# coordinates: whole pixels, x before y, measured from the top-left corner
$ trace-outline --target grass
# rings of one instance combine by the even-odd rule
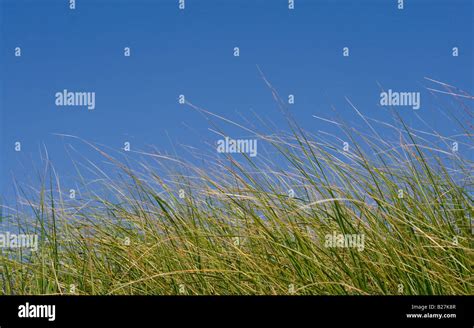
[[[285,110],[291,134],[266,134],[238,125],[259,140],[259,156],[200,154],[201,165],[155,152],[145,154],[136,162],[109,154],[97,146],[88,144],[106,160],[107,172],[92,162],[77,163],[77,173],[82,190],[75,199],[70,199],[52,165],[47,161],[39,190],[18,187],[19,199],[15,209],[5,207],[3,216],[21,232],[37,233],[41,241],[37,253],[19,249],[0,249],[0,291],[4,294],[183,294],[194,295],[251,294],[344,295],[351,294],[458,295],[473,294],[472,268],[473,264],[471,220],[473,216],[472,181],[472,125],[460,123],[464,152],[451,152],[452,139],[434,131],[422,132],[409,127],[395,115],[393,123],[380,122],[359,114],[366,126],[358,131],[341,121],[331,121],[340,133],[313,135],[302,130]],[[363,250],[351,247],[326,247],[325,236],[334,234],[356,234],[365,236]],[[211,118],[218,116],[188,103],[190,107]],[[376,131],[381,126],[393,136],[392,140]],[[95,174],[93,179],[84,178],[83,171]],[[261,155],[264,142],[269,155]],[[349,149],[344,150],[343,141],[348,141]],[[278,105],[283,103],[274,92]]]

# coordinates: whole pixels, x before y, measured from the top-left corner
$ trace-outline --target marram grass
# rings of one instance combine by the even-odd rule
[[[118,159],[92,145],[115,170],[115,174],[106,173],[93,163],[77,164],[77,174],[82,183],[76,199],[71,199],[49,162],[42,174],[41,187],[34,196],[24,188],[18,188],[18,209],[4,208],[4,219],[15,225],[18,232],[39,234],[39,249],[35,252],[18,249],[0,249],[0,289],[3,294],[179,294],[196,295],[251,294],[341,295],[352,294],[456,295],[473,294],[472,267],[473,263],[471,218],[473,214],[472,183],[472,125],[464,126],[460,145],[465,151],[451,151],[452,140],[433,132],[422,132],[408,127],[399,119],[389,124],[362,117],[367,126],[358,131],[340,122],[333,122],[341,131],[336,135],[322,134],[312,135],[303,131],[289,118],[290,134],[262,134],[252,131],[259,142],[259,155],[254,158],[243,155],[199,154],[200,164],[194,165],[178,158],[155,153],[141,154],[149,159],[133,163]],[[327,242],[328,236],[360,236],[358,247],[345,247],[344,240],[331,246]],[[379,124],[396,136],[390,140],[376,131]],[[81,170],[95,173],[95,178],[88,180],[81,175]]]

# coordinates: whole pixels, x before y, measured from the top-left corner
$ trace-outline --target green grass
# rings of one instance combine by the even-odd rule
[[[473,294],[471,219],[473,215],[472,182],[472,126],[463,127],[463,151],[451,152],[452,139],[438,135],[433,131],[423,132],[412,129],[399,119],[390,124],[362,117],[366,125],[358,131],[342,122],[332,122],[341,129],[337,135],[319,133],[315,135],[302,131],[285,111],[292,134],[262,134],[245,127],[246,132],[259,138],[259,154],[256,158],[199,153],[200,163],[196,164],[158,153],[136,154],[137,160],[114,157],[96,146],[91,145],[114,170],[113,174],[86,160],[76,166],[81,191],[75,200],[68,199],[69,188],[64,187],[49,161],[42,172],[40,190],[20,188],[17,209],[4,209],[4,219],[16,225],[22,232],[37,233],[41,241],[37,252],[0,249],[0,291],[4,294],[234,294],[316,294],[320,295],[371,294]],[[325,236],[332,233],[365,235],[365,244],[362,252],[355,248],[325,247]],[[393,141],[377,133],[379,125],[394,132]],[[211,118],[216,116],[193,105],[188,105]],[[83,171],[96,175],[94,179],[83,178]],[[343,141],[349,142],[349,151],[343,151]],[[295,197],[289,197],[289,189],[294,189]],[[180,190],[184,191],[184,198],[179,198]]]

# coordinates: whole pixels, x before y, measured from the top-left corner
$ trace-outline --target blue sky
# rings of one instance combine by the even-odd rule
[[[473,2],[469,0],[405,0],[405,9],[399,10],[394,0],[342,1],[296,0],[295,10],[288,10],[288,0],[247,1],[187,0],[185,11],[178,10],[178,0],[122,0],[118,1],[76,0],[76,10],[70,10],[66,0],[46,1],[0,0],[0,82],[2,87],[0,97],[0,187],[6,195],[13,176],[22,181],[35,181],[34,167],[41,167],[40,149],[45,146],[59,173],[64,176],[71,174],[71,163],[65,149],[69,143],[82,150],[78,142],[55,134],[73,135],[119,150],[125,141],[131,142],[134,149],[146,149],[150,144],[165,152],[184,144],[210,150],[205,141],[214,141],[218,137],[208,130],[210,124],[200,114],[178,103],[178,95],[183,94],[194,104],[231,119],[251,118],[255,112],[285,131],[285,125],[268,90],[259,75],[256,64],[283,97],[294,93],[296,102],[289,109],[306,130],[315,132],[326,127],[311,115],[333,117],[332,106],[338,109],[338,115],[349,122],[357,119],[345,100],[347,96],[363,114],[384,119],[387,113],[379,105],[381,84],[386,89],[421,92],[422,108],[418,113],[436,128],[448,135],[456,132],[436,109],[443,100],[449,105],[450,99],[435,99],[425,90],[426,76],[454,85],[469,92],[473,91]],[[96,107],[92,112],[82,107],[59,107],[55,105],[55,93],[64,90],[96,92]],[[410,109],[400,108],[400,114],[413,124],[417,124]],[[236,137],[248,134],[223,124],[224,129]],[[22,143],[22,152],[13,151],[16,140]],[[131,57],[123,56],[124,47],[131,47]],[[349,47],[350,57],[342,56],[342,47]],[[233,57],[233,47],[240,47],[240,57]],[[21,47],[22,57],[15,57],[15,47]],[[459,47],[459,57],[453,57],[451,49]],[[84,147],[84,155],[94,157],[89,151]]]

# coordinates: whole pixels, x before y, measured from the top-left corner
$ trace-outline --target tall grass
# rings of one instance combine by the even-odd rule
[[[472,125],[460,123],[463,129],[461,147],[468,151],[451,152],[452,139],[431,131],[419,131],[409,127],[399,117],[390,123],[376,121],[363,115],[356,109],[366,126],[358,131],[341,121],[330,121],[341,131],[335,135],[319,133],[315,136],[302,130],[286,111],[291,134],[262,134],[246,126],[241,127],[260,140],[258,159],[242,155],[216,155],[200,153],[201,165],[155,152],[143,154],[139,162],[133,164],[90,144],[116,172],[102,170],[97,164],[86,161],[77,167],[82,192],[72,201],[51,165],[47,161],[40,188],[34,195],[19,187],[19,207],[26,205],[31,211],[5,209],[4,217],[22,231],[40,235],[40,246],[37,252],[0,249],[0,289],[3,294],[235,294],[363,294],[473,294],[471,220],[473,216],[472,181]],[[348,247],[326,247],[325,237],[334,234],[362,234],[365,238],[364,250]],[[97,178],[89,180],[82,176],[81,170],[93,171]],[[188,105],[209,117],[218,116],[192,105]],[[262,143],[267,145],[268,154],[262,154]],[[343,149],[343,141],[348,141],[349,149]]]

